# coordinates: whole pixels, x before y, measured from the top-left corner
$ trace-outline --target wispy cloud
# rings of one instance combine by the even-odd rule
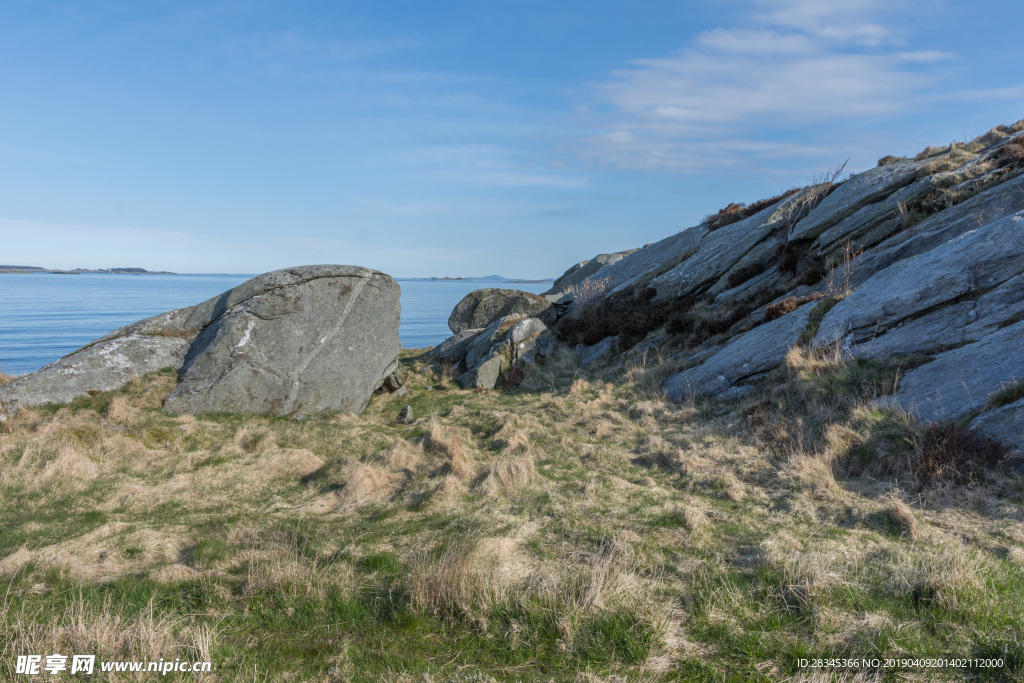
[[[418,147],[406,154],[408,161],[435,174],[475,185],[497,187],[541,187],[576,188],[586,185],[586,178],[576,171],[564,170],[527,158],[506,145],[488,144],[448,144]]]
[[[589,164],[655,171],[689,171],[731,167],[745,160],[795,160],[822,157],[832,153],[828,145],[815,142],[815,127],[851,121],[897,116],[934,97],[942,78],[941,66],[956,55],[935,49],[908,49],[908,35],[901,29],[899,1],[886,3],[872,1],[825,3],[815,0],[751,0],[736,24],[703,32],[673,55],[633,60],[628,67],[614,71],[593,90],[605,109],[591,121],[593,132],[576,141],[575,155]],[[787,143],[798,138],[803,144]]]
[[[323,36],[305,27],[294,26],[278,32],[238,36],[225,42],[224,49],[230,54],[250,61],[263,62],[278,62],[299,61],[303,63],[336,64],[355,62],[421,46],[421,41],[406,37],[340,39]]]

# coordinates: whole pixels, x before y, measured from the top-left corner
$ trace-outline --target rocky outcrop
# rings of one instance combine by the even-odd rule
[[[988,409],[1006,382],[1020,381],[1024,361],[1024,193],[1024,119],[1011,127],[1000,127],[970,143],[929,150],[914,160],[887,157],[876,167],[837,182],[820,183],[748,205],[732,204],[693,227],[607,263],[584,261],[567,270],[557,286],[576,278],[577,286],[558,300],[553,316],[542,320],[561,340],[575,348],[586,372],[601,372],[623,354],[647,358],[646,350],[656,348],[687,368],[668,377],[663,389],[674,399],[700,394],[726,399],[736,397],[784,361],[792,346],[809,342],[818,349],[862,356],[914,356],[912,365],[883,403],[900,406],[926,421],[973,417],[977,428],[1006,434],[1018,427],[1020,407]],[[472,328],[435,349],[436,358],[457,357],[468,363],[466,383],[488,384],[513,346],[490,326],[508,311],[495,303],[477,318],[474,301],[453,314],[453,331]],[[570,301],[589,282],[587,301]]]
[[[547,325],[539,318],[525,316],[517,313],[499,318],[482,329],[467,329],[453,336],[429,353],[432,359],[461,368],[462,372],[455,381],[465,388],[492,389],[502,384],[513,366],[533,362],[549,353],[554,342]]]
[[[585,280],[590,278],[608,266],[618,262],[635,251],[635,249],[607,254],[600,254],[591,259],[580,262],[567,269],[560,277],[556,279],[551,288],[544,293],[544,295],[562,294],[571,290]]]
[[[961,235],[925,253],[899,261],[878,273],[837,304],[823,319],[815,341],[822,346],[842,340],[847,347],[880,336],[897,324],[943,306],[960,302],[957,308],[929,321],[932,331],[921,330],[918,334],[934,345],[958,344],[965,339],[959,331],[978,321],[978,304],[985,293],[997,289],[1024,269],[1024,211]],[[999,324],[1018,309],[1011,300],[1004,305],[981,304],[980,309],[987,314],[978,329]],[[913,338],[907,338],[903,345],[881,344],[873,346],[877,351],[890,353],[897,349],[906,353],[925,349]],[[1013,284],[1009,291],[1019,291],[1019,284]],[[939,334],[944,326],[948,331],[947,337]],[[1007,299],[1004,293],[991,298]]]
[[[505,379],[504,374],[515,365],[534,361],[538,355],[543,356],[549,352],[553,341],[546,325],[539,318],[531,318],[516,314],[497,319],[475,337],[466,349],[466,355],[459,359],[467,370],[455,380],[465,388],[493,389]]]
[[[372,392],[381,387],[396,391],[404,381],[398,361],[399,287],[391,277],[373,270],[350,266],[305,266],[266,273],[205,302],[135,323],[113,332],[37,372],[0,387],[0,400],[6,408],[67,402],[83,395],[120,388],[136,376],[168,366],[179,370],[179,384],[165,402],[167,412],[249,412],[300,416],[326,411],[362,411]]]
[[[658,298],[681,297],[700,292],[725,274],[755,247],[771,235],[775,230],[799,219],[820,196],[821,190],[816,187],[809,187],[747,218],[707,233],[700,242],[695,253],[667,272],[651,280],[650,286],[656,289]]]
[[[675,399],[698,393],[723,398],[741,394],[745,386],[779,365],[793,345],[811,340],[817,348],[836,347],[857,356],[915,355],[915,367],[903,377],[889,401],[929,421],[981,414],[976,425],[997,424],[995,411],[983,412],[1003,384],[1018,378],[1024,367],[1024,350],[1015,337],[1024,317],[1024,120],[1010,128],[1000,128],[967,145],[932,150],[917,160],[892,160],[842,181],[814,185],[753,206],[734,205],[689,229],[634,252],[590,277],[604,281],[603,302],[587,302],[591,321],[570,309],[554,329],[576,347],[584,364],[604,365],[620,352],[633,352],[657,341],[658,348],[677,346],[673,358],[683,358],[689,367],[666,380],[665,391]],[[1017,424],[1008,417],[1000,417],[998,424]],[[997,415],[1017,415],[1007,408]]]
[[[647,245],[629,254],[620,260],[608,265],[597,274],[588,278],[592,280],[601,280],[608,295],[618,294],[636,286],[647,283],[651,279],[677,265],[695,252],[708,231],[707,225],[703,225],[688,229],[664,239],[656,243]]]
[[[1024,382],[1024,320],[1004,328],[974,343],[937,355],[933,361],[907,372],[900,382],[897,393],[882,400],[881,404],[897,406],[928,422],[955,419],[984,408],[992,396],[1013,382]]]
[[[452,332],[457,335],[468,329],[483,329],[499,318],[511,315],[517,315],[539,318],[548,322],[553,322],[555,315],[552,301],[542,296],[517,290],[503,289],[480,289],[467,294],[454,308],[448,320],[448,325]]]
[[[714,396],[745,380],[777,367],[785,358],[790,349],[796,344],[807,327],[812,309],[819,304],[810,301],[790,313],[738,336],[729,341],[725,346],[698,365],[671,376],[665,383],[665,393],[674,400],[683,400],[695,394]]]
[[[921,168],[928,162],[902,161],[896,163],[875,168],[853,176],[840,184],[790,232],[790,241],[805,240],[815,238],[861,208],[883,199],[902,187],[911,183],[917,178]]]
[[[1024,455],[1024,398],[1010,404],[996,408],[984,413],[970,423],[970,427],[1000,442],[1008,448],[1017,451],[1020,455]]]

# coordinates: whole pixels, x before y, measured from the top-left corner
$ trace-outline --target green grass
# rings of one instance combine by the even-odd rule
[[[921,535],[911,540],[891,511],[890,487],[869,477],[832,477],[829,468],[791,471],[789,456],[766,443],[745,419],[802,431],[805,445],[827,444],[834,423],[860,435],[850,451],[866,461],[914,447],[900,415],[864,403],[888,390],[903,359],[828,362],[806,358],[769,379],[770,403],[757,398],[726,415],[711,401],[682,406],[659,403],[653,417],[640,419],[632,388],[566,378],[551,392],[479,393],[425,388],[437,379],[410,359],[411,389],[403,399],[375,398],[365,414],[294,422],[278,418],[221,414],[182,421],[159,412],[159,391],[145,387],[173,376],[148,377],[127,390],[37,412],[37,420],[0,436],[0,514],[5,522],[0,558],[27,551],[32,557],[6,576],[0,605],[0,679],[13,679],[14,647],[31,633],[48,634],[73,613],[108,633],[92,649],[113,659],[133,648],[164,658],[191,656],[199,629],[208,628],[215,680],[419,680],[576,681],[586,671],[602,680],[777,680],[799,675],[796,659],[826,656],[997,654],[1007,660],[1003,671],[937,671],[945,679],[1013,680],[1024,676],[1024,544],[1013,513],[1024,505],[1024,486],[996,475],[965,490],[908,498]],[[441,473],[443,456],[420,443],[435,423],[456,428],[473,473],[457,480]],[[487,491],[475,485],[494,463],[527,456],[536,471],[511,491]],[[388,476],[392,492],[341,507],[356,463]],[[98,473],[73,479],[40,476],[64,448],[90,459]],[[155,645],[117,639],[148,620],[151,609]],[[662,465],[641,464],[648,443],[679,451]],[[411,428],[392,421],[406,402],[425,420]],[[320,459],[301,466],[286,458],[298,451]],[[448,548],[459,548],[456,565],[445,565]],[[69,625],[61,638],[86,638]],[[95,563],[102,550],[113,569]]]

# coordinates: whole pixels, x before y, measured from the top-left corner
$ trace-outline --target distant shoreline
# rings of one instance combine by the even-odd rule
[[[22,267],[0,266],[0,273],[9,274],[113,274],[140,275],[166,275],[168,274],[177,275],[178,273],[167,271],[150,271],[140,268],[85,269],[62,270],[58,269],[48,269],[40,267]]]

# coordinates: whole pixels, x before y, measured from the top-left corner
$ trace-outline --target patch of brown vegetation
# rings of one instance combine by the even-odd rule
[[[913,471],[914,475],[924,483],[933,485],[940,482],[967,483],[977,479],[984,470],[1003,470],[1009,463],[1009,456],[1001,444],[956,422],[946,421],[925,426],[918,440],[916,451],[917,456]]]
[[[800,306],[824,297],[823,293],[818,292],[810,295],[801,297],[791,296],[771,304],[766,308],[764,313],[763,322],[768,322],[782,317],[797,310]]]
[[[760,200],[750,204],[740,203],[731,203],[714,214],[705,217],[704,221],[712,232],[716,230],[754,215],[763,210],[799,192],[804,188],[795,187],[778,195]]]

